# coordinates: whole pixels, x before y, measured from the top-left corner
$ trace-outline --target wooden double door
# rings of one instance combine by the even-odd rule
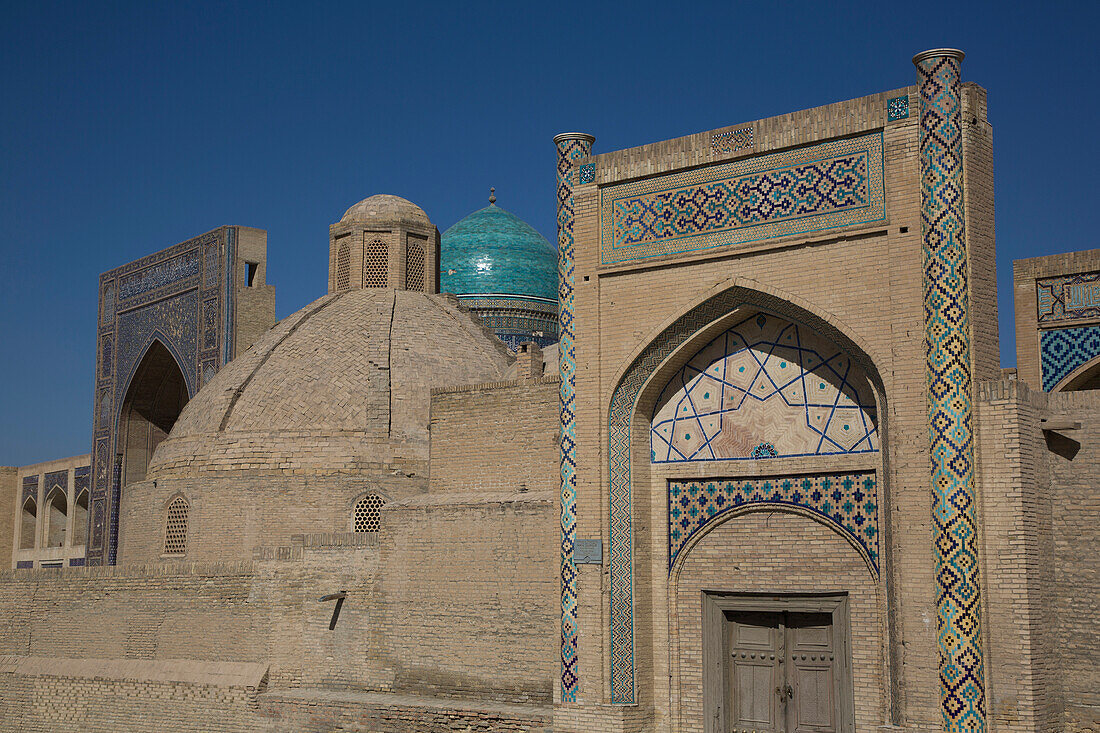
[[[834,614],[826,612],[723,610],[723,630],[725,733],[839,733],[848,729],[841,717],[841,675],[846,666],[840,657],[843,650],[834,621]]]

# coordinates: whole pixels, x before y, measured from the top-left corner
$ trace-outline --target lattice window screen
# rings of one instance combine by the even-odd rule
[[[347,291],[350,286],[350,249],[347,243],[343,243],[339,247],[337,255],[336,276],[336,291]]]
[[[378,532],[380,527],[380,510],[386,501],[380,496],[372,493],[359,500],[354,506],[354,532]]]
[[[387,244],[378,238],[369,242],[365,249],[364,268],[364,287],[384,288],[388,286],[388,275],[389,249]]]
[[[407,239],[406,262],[406,289],[412,291],[423,291],[425,287],[425,249],[423,241],[411,236]]]
[[[182,555],[186,553],[186,542],[189,506],[182,497],[176,497],[170,504],[167,511],[165,530],[164,555]]]

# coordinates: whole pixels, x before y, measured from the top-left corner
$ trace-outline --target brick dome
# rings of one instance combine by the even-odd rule
[[[404,466],[411,472],[426,466],[430,388],[500,380],[511,363],[506,348],[452,297],[389,289],[365,289],[324,296],[279,323],[253,347],[222,369],[186,406],[168,438],[156,449],[147,478],[184,477],[245,471],[302,474],[362,474]]]
[[[377,194],[362,200],[349,208],[341,218],[340,222],[367,221],[376,222],[380,221],[395,222],[405,221],[428,226],[432,226],[428,216],[424,210],[410,201],[398,196],[386,194]]]

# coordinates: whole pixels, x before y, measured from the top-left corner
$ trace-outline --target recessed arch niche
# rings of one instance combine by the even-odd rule
[[[172,353],[158,340],[153,340],[135,371],[122,406],[119,425],[120,442],[122,457],[122,485],[144,480],[152,455],[156,448],[167,436],[188,400],[188,391],[184,375]]]

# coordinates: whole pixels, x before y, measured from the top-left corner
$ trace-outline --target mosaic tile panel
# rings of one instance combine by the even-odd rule
[[[754,508],[780,509],[791,508],[807,511],[847,537],[862,553],[877,577],[879,570],[879,544],[877,483],[874,472],[850,473],[747,479],[675,480],[668,483],[668,519],[669,567],[670,573],[681,551],[696,534],[709,525],[734,513]]]
[[[1074,371],[1100,355],[1100,326],[1087,326],[1085,327],[1045,330],[1040,333],[1040,356],[1043,390],[1049,392]]]
[[[750,125],[744,127],[720,133],[714,133],[711,137],[712,153],[716,155],[731,154],[743,150],[747,150],[754,147],[754,127]]]
[[[21,502],[24,502],[29,498],[34,500],[37,505],[38,499],[39,476],[35,475],[33,476],[27,476],[23,478],[22,487],[22,497]]]
[[[1039,324],[1044,324],[1078,320],[1100,318],[1100,271],[1041,279],[1037,281],[1037,315]]]
[[[59,488],[67,494],[68,486],[68,470],[63,470],[46,473],[44,476],[44,489],[47,499],[47,504],[49,494],[55,487]]]
[[[777,316],[761,313],[750,315],[714,339],[673,376],[658,399],[651,427],[651,458],[656,463],[725,460],[750,460],[783,456],[801,456],[874,452],[878,449],[874,394],[861,368],[836,346],[809,330]]]
[[[592,183],[595,179],[595,164],[586,164],[579,167],[579,182],[582,184]]]
[[[887,103],[888,121],[896,121],[909,118],[909,98],[907,94],[899,97],[891,98]]]
[[[961,52],[946,51],[919,55],[914,60],[918,74],[920,98],[919,156],[921,169],[922,250],[933,510],[934,547],[941,712],[943,731],[978,733],[986,730],[984,661],[981,641],[980,584],[973,468],[972,397],[967,257],[964,223],[960,79]]]
[[[717,164],[681,173],[604,187],[600,192],[600,264],[612,264],[705,250],[713,248],[885,220],[885,200],[882,133],[875,133],[778,153]]]
[[[34,567],[34,562],[29,560],[17,560],[16,563],[16,569],[30,569]]]
[[[555,137],[557,149],[557,217],[558,263],[560,414],[561,578],[561,696],[564,703],[576,702],[579,683],[577,663],[577,588],[575,556],[576,522],[575,377],[576,370],[575,333],[574,188],[574,165],[576,161],[590,156],[594,137],[581,134],[566,134]]]

